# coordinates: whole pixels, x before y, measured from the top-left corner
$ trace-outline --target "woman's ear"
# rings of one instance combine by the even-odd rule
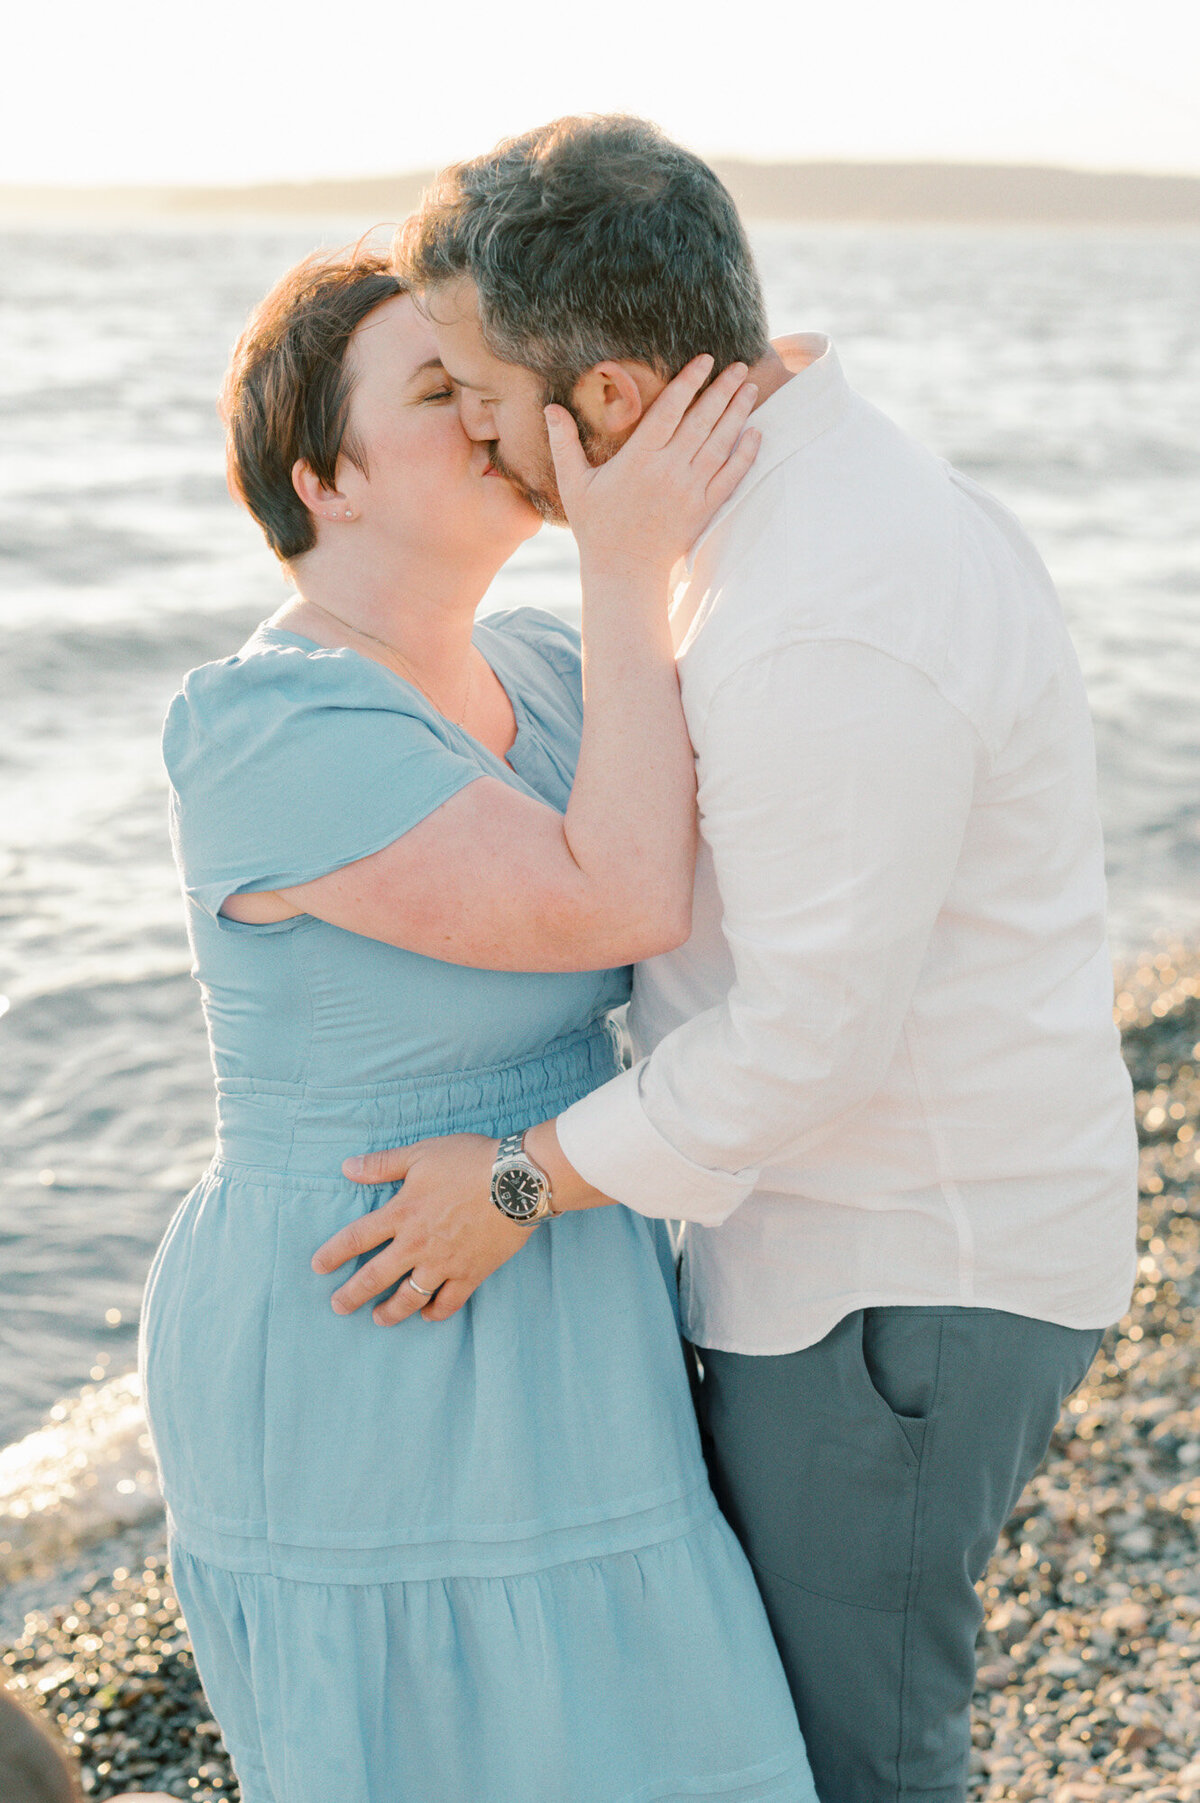
[[[612,360],[594,366],[579,379],[572,394],[572,408],[594,432],[609,440],[622,441],[636,427],[645,411],[665,385],[661,377],[647,365],[633,360]]]
[[[354,513],[347,496],[338,489],[327,488],[305,459],[298,459],[292,467],[291,476],[293,487],[306,508],[319,519],[342,521],[354,518]]]

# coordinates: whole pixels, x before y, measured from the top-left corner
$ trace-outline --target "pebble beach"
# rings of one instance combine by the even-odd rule
[[[1200,1373],[1196,1334],[1200,1274],[1200,956],[1162,953],[1123,973],[1116,1007],[1135,1087],[1140,1141],[1139,1277],[1131,1311],[1109,1335],[1085,1385],[1069,1402],[1046,1465],[1024,1495],[984,1582],[985,1625],[980,1645],[973,1760],[973,1803],[1118,1803],[1191,1803],[1200,1798]]]
[[[1200,1372],[1196,1336],[1200,1284],[1200,951],[1157,951],[1120,973],[1116,1009],[1135,1086],[1141,1147],[1140,1275],[1131,1311],[1109,1335],[1084,1387],[1070,1400],[1045,1467],[1025,1494],[980,1587],[985,1609],[973,1738],[970,1803],[1200,1803]],[[201,1689],[169,1578],[162,1529],[153,1521],[95,1549],[93,1569],[35,1583],[21,1630],[0,1653],[1,1678],[58,1727],[77,1762],[83,1795],[100,1800],[137,1788],[206,1803],[238,1798],[236,1779]]]

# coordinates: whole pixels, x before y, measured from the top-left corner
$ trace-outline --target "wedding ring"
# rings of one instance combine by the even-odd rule
[[[410,1287],[420,1295],[428,1299],[436,1294],[436,1289],[432,1290],[427,1290],[418,1285],[410,1273],[406,1280]]]

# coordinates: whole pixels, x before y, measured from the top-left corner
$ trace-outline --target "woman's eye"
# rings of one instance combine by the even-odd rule
[[[454,394],[453,388],[445,387],[432,392],[425,397],[428,400],[435,400],[452,399]]]

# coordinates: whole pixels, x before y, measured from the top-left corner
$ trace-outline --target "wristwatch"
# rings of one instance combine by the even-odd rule
[[[524,1133],[518,1133],[501,1140],[493,1167],[490,1192],[492,1203],[510,1220],[521,1225],[533,1225],[557,1212],[552,1205],[552,1189],[549,1178],[524,1152]]]

